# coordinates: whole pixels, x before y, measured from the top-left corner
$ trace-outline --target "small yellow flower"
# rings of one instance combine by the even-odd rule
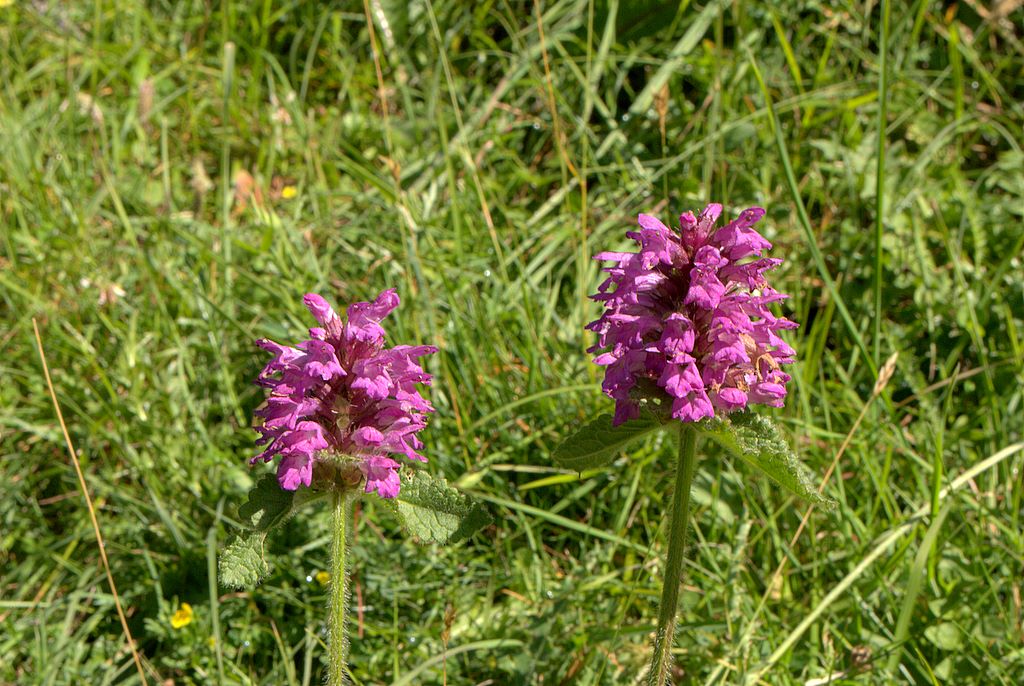
[[[295,186],[288,185],[283,188],[281,192],[281,197],[286,200],[291,199],[297,196],[297,190]]]
[[[322,586],[326,586],[329,582],[331,577],[329,573],[325,571],[321,571],[316,574],[315,578]]]
[[[193,618],[193,610],[189,603],[182,603],[178,610],[173,614],[170,620],[170,623],[173,629],[180,629],[190,624]]]

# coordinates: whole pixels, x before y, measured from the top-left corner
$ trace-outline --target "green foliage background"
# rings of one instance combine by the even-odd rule
[[[251,416],[261,394],[251,382],[264,360],[252,339],[297,340],[309,324],[300,296],[314,290],[341,304],[396,286],[404,301],[388,329],[393,341],[439,345],[430,365],[437,414],[426,433],[429,469],[486,501],[496,524],[458,548],[421,547],[401,537],[389,509],[367,500],[358,516],[351,665],[358,683],[628,684],[643,670],[656,611],[672,448],[655,438],[604,469],[578,474],[556,468],[550,451],[577,423],[611,407],[584,352],[599,272],[591,254],[620,246],[640,210],[663,217],[719,200],[730,214],[756,203],[769,209],[763,229],[785,263],[774,275],[800,328],[790,402],[776,416],[803,461],[821,477],[851,435],[825,493],[839,503],[833,512],[815,511],[793,545],[804,507],[706,444],[697,480],[693,565],[689,566],[676,657],[680,684],[823,684],[1018,684],[1024,669],[1022,634],[1022,383],[1024,379],[1024,153],[1024,13],[1019,2],[892,2],[884,129],[879,130],[880,5],[876,2],[479,2],[170,2],[16,0],[0,3],[0,410],[0,682],[14,684],[137,683],[80,493],[47,395],[30,323],[38,319],[58,394],[99,512],[115,578],[153,683],[315,684],[321,680],[327,537],[325,508],[315,506],[267,539],[273,572],[251,593],[216,588],[208,574],[253,480]],[[1007,448],[1003,458],[951,495],[937,496],[958,474]],[[944,515],[919,517],[870,565],[878,540],[933,502]],[[878,366],[892,352],[900,353],[894,377],[868,408]],[[168,620],[183,601],[195,608],[192,624],[173,630]]]

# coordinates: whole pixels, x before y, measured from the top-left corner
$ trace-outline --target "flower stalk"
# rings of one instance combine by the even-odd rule
[[[790,375],[781,369],[795,360],[796,351],[779,335],[798,324],[771,311],[775,304],[789,297],[771,287],[765,274],[782,264],[782,259],[765,257],[772,244],[753,227],[767,214],[764,208],[750,206],[722,228],[715,228],[724,207],[711,202],[697,215],[690,211],[680,215],[678,231],[670,228],[651,215],[638,215],[639,229],[625,234],[639,246],[635,252],[607,251],[594,256],[596,260],[612,263],[602,269],[608,275],[591,298],[605,306],[602,315],[585,327],[597,334],[597,342],[587,351],[596,355],[593,362],[606,368],[602,389],[616,403],[611,429],[627,424],[622,434],[630,436],[628,422],[641,419],[644,402],[656,401],[652,408],[665,419],[679,420],[679,454],[670,516],[668,552],[648,686],[665,686],[669,679],[688,524],[691,486],[695,470],[697,433],[695,422],[728,415],[756,404],[783,407]],[[800,480],[795,467],[786,479]],[[759,441],[765,441],[770,432],[761,431]]]
[[[672,661],[671,652],[674,641],[679,593],[682,582],[689,517],[691,487],[695,471],[697,431],[692,423],[681,423],[679,429],[679,450],[669,529],[669,545],[652,660],[647,682],[647,686],[663,686],[667,684]]]
[[[347,652],[348,646],[346,626],[346,612],[348,588],[348,572],[346,564],[348,522],[351,505],[351,497],[349,492],[338,490],[332,496],[333,517],[332,526],[332,539],[330,557],[329,605],[328,686],[342,686],[347,683]]]

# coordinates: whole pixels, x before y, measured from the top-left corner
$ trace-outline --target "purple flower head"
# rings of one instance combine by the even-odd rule
[[[418,359],[437,350],[432,346],[385,346],[385,333],[379,322],[400,304],[395,290],[385,290],[371,303],[354,303],[347,309],[347,321],[343,321],[325,299],[316,294],[306,294],[304,302],[320,326],[309,329],[311,338],[291,348],[265,339],[256,343],[274,356],[257,378],[257,383],[269,389],[269,399],[254,413],[259,419],[257,443],[267,447],[250,462],[280,457],[278,479],[282,488],[295,491],[300,484],[310,486],[317,463],[333,463],[349,470],[342,479],[365,480],[365,490],[390,499],[400,492],[399,463],[388,456],[396,453],[412,460],[425,461],[417,433],[426,426],[426,414],[434,409],[420,394],[416,384],[429,385],[431,378],[420,365]]]
[[[780,367],[793,361],[796,352],[779,337],[779,330],[797,328],[795,322],[773,315],[768,306],[787,297],[770,288],[763,274],[782,262],[761,255],[772,246],[752,227],[766,214],[763,208],[749,208],[721,229],[714,228],[723,206],[711,203],[696,217],[690,211],[680,216],[680,230],[675,232],[650,215],[639,214],[640,231],[626,233],[640,246],[638,252],[604,252],[594,258],[615,263],[604,269],[609,275],[592,297],[606,306],[603,315],[586,327],[597,333],[598,341],[588,352],[597,353],[594,362],[606,367],[603,391],[616,401],[614,425],[639,416],[640,407],[636,396],[655,388],[676,419],[692,422],[745,408],[749,403],[782,406],[789,377]]]

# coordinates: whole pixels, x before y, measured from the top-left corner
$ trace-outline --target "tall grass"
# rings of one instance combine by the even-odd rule
[[[134,683],[138,677],[106,581],[83,499],[47,393],[30,326],[38,319],[55,388],[103,528],[111,570],[151,683],[311,684],[321,682],[328,540],[321,521],[294,520],[272,541],[275,572],[251,593],[213,587],[208,563],[233,532],[233,508],[251,482],[257,337],[285,338],[303,325],[300,295],[314,289],[341,301],[363,299],[390,285],[403,291],[395,340],[435,343],[435,416],[425,438],[433,469],[486,500],[497,514],[495,527],[457,550],[422,549],[392,536],[395,525],[382,507],[355,513],[350,664],[357,683],[501,683],[630,684],[646,662],[663,557],[657,528],[670,492],[672,446],[653,442],[605,472],[569,475],[553,467],[548,453],[575,420],[603,405],[581,327],[597,313],[586,297],[599,281],[591,253],[618,246],[640,210],[664,217],[717,199],[731,211],[756,203],[768,207],[768,237],[787,260],[774,282],[786,293],[800,357],[782,421],[805,461],[822,474],[848,440],[829,487],[837,512],[813,512],[796,538],[803,510],[714,451],[705,453],[693,494],[691,556],[674,653],[679,683],[895,683],[1017,684],[1021,673],[1022,441],[1024,187],[1022,10],[1014,5],[890,3],[889,40],[882,48],[879,3],[726,3],[516,2],[220,3],[102,0],[92,3],[18,2],[0,7],[0,471],[0,683]],[[894,377],[854,432],[884,358],[900,353]],[[168,620],[183,601],[196,612],[190,625],[174,630]]]

